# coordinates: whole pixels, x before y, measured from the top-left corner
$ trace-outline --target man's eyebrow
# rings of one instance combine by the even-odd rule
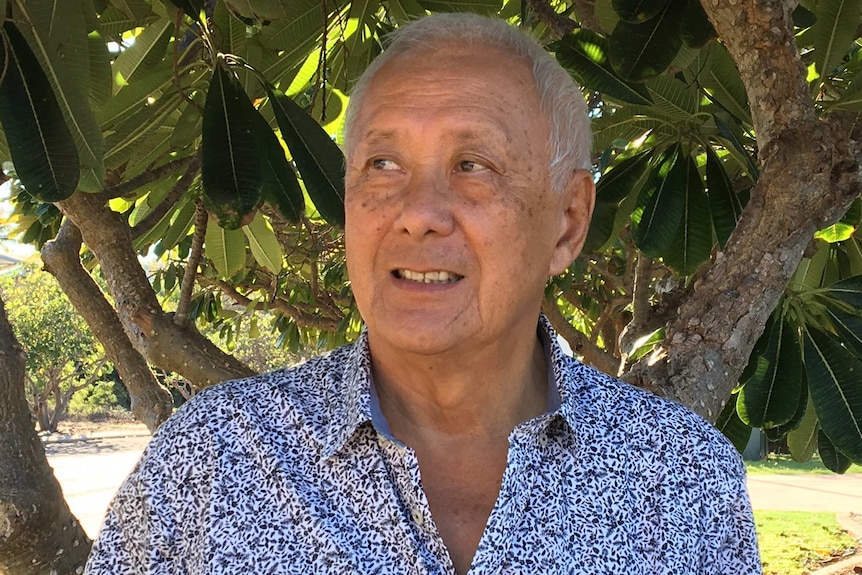
[[[387,143],[397,138],[397,133],[393,130],[381,130],[373,129],[364,133],[358,140],[358,144],[365,146],[372,146],[383,143]]]

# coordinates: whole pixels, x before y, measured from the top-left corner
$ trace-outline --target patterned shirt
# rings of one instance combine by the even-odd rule
[[[354,343],[290,369],[215,386],[198,394],[161,427],[112,503],[86,569],[88,574],[455,574],[454,567],[428,508],[415,452],[390,435],[375,400],[366,335]],[[499,494],[474,557],[470,574],[637,574],[745,575],[762,573],[742,463],[734,448],[709,424],[685,408],[614,379],[568,357],[557,344],[555,334],[543,316],[539,326],[553,383],[551,410],[519,425],[510,433],[508,459]]]

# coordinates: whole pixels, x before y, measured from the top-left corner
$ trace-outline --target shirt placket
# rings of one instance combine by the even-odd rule
[[[422,486],[418,459],[413,450],[403,444],[391,440],[383,435],[379,435],[379,441],[390,471],[391,479],[398,492],[405,521],[410,525],[410,538],[420,573],[430,575],[455,575],[454,566],[443,541],[432,518],[429,505]]]

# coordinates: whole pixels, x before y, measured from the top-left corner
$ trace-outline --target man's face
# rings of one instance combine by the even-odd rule
[[[416,52],[386,64],[374,77],[354,122],[346,176],[346,245],[348,269],[357,304],[370,332],[372,345],[388,345],[397,350],[429,354],[493,345],[515,328],[535,327],[546,278],[565,269],[579,250],[590,218],[592,182],[587,172],[578,172],[564,194],[552,192],[549,177],[549,133],[531,71],[522,60],[489,47],[453,45],[440,50]]]

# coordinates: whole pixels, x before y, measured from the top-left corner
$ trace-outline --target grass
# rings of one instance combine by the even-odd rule
[[[800,575],[818,567],[834,558],[851,554],[857,544],[844,531],[840,530],[834,513],[822,512],[797,512],[755,511],[754,515],[758,536],[764,575]]]
[[[832,474],[834,473],[823,465],[819,457],[815,456],[805,463],[798,463],[792,460],[789,455],[781,454],[770,454],[766,461],[756,462],[745,461],[748,475],[761,474],[773,474],[788,475],[811,474]],[[846,472],[846,474],[862,474],[862,466],[854,464]]]

